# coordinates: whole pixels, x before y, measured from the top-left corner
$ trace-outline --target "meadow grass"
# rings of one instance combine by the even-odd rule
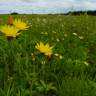
[[[4,34],[0,33],[0,85],[0,96],[96,96],[96,17],[94,16],[83,15],[79,16],[75,16],[67,15],[68,16],[59,15],[13,15],[14,18],[21,18],[28,23],[30,27],[26,30],[21,33],[18,37],[11,40],[8,40],[6,36]],[[52,46],[54,46],[53,49],[53,54],[52,54],[51,58],[46,57],[46,56],[38,51],[35,47],[36,44],[40,42],[40,41],[44,42],[44,44],[48,43]],[[2,22],[0,22],[0,26],[7,23],[8,15],[0,15]]]

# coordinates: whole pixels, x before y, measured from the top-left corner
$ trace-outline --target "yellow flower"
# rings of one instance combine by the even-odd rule
[[[40,51],[40,52],[46,54],[44,55],[51,56],[52,54],[52,48],[54,47],[50,47],[48,43],[45,45],[44,46],[43,42],[40,42],[40,44],[36,43],[38,44],[35,46],[36,49]]]
[[[28,27],[27,23],[24,22],[20,19],[16,19],[13,21],[13,25],[19,29],[22,30],[26,30],[29,26]]]
[[[19,32],[19,29],[18,29],[13,26],[7,25],[2,26],[0,27],[0,31],[6,35],[8,37],[15,37],[19,35],[21,33],[17,33]]]

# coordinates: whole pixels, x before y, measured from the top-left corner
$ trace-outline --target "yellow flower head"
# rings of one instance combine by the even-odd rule
[[[52,48],[54,47],[50,47],[48,43],[44,45],[41,41],[39,45],[37,42],[37,45],[35,47],[36,49],[40,51],[40,52],[46,54],[44,55],[51,56],[52,54]]]
[[[15,37],[19,35],[21,33],[18,33],[19,29],[18,29],[13,26],[7,25],[2,26],[0,27],[0,31],[6,35],[8,37]]]
[[[13,21],[13,25],[19,29],[22,30],[26,30],[29,26],[28,27],[27,23],[24,22],[20,19],[16,19]]]

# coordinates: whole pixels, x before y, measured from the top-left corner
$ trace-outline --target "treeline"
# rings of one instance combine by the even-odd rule
[[[65,14],[68,15],[70,14],[73,15],[85,15],[83,14],[92,15],[96,15],[96,11],[72,11],[74,12],[69,12]]]
[[[85,15],[85,14],[90,15],[96,15],[96,11],[71,11],[67,13],[58,13],[54,15]],[[19,13],[15,12],[9,14],[13,15],[19,15]],[[49,15],[53,15],[54,14],[47,14]]]

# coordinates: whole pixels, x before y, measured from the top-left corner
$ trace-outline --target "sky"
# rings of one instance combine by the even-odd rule
[[[28,14],[32,13],[37,14],[41,14],[54,13],[52,14],[57,13],[65,13],[70,11],[74,11],[75,9],[75,11],[82,10],[96,10],[96,0],[0,0],[0,14],[10,13],[15,12],[22,13],[20,14],[24,13]]]

